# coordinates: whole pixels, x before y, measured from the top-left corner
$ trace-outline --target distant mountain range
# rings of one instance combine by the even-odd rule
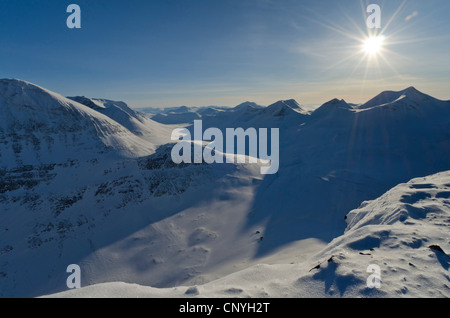
[[[204,116],[213,116],[219,112],[229,110],[229,107],[221,106],[195,107],[179,106],[181,107],[157,108],[138,108],[137,110],[145,114],[157,122],[165,124],[178,124],[191,123],[195,120],[200,119]]]

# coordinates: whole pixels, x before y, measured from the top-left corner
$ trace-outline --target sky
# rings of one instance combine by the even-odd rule
[[[126,101],[131,107],[205,106],[210,105],[233,106],[245,101],[253,101],[262,105],[268,105],[278,100],[294,98],[302,105],[319,105],[333,98],[337,98],[356,103],[364,102],[384,90],[400,90],[411,86],[440,99],[450,99],[450,1],[446,0],[338,0],[95,0],[39,0],[0,0],[0,78],[20,78],[67,96],[80,95]],[[368,56],[363,49],[363,43],[370,32],[385,36],[382,51],[375,56]],[[366,9],[369,4],[378,4],[381,8],[381,29],[369,30],[366,24]],[[81,11],[81,29],[69,29],[66,24],[68,4],[79,4]]]

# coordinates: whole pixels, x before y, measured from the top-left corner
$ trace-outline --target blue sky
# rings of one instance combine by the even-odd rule
[[[363,102],[383,90],[390,89],[396,90],[412,86],[441,99],[450,99],[450,0],[391,0],[387,1],[363,0],[157,0],[128,1],[110,0],[83,1],[41,0],[0,0],[0,77],[24,79],[65,95],[81,95],[123,100],[135,107],[197,106],[210,105],[233,105],[249,100],[265,105],[280,99],[294,98],[306,105],[320,104],[335,97],[345,99],[350,102]],[[368,31],[365,24],[364,8],[372,2],[382,7],[382,29],[386,39],[383,54],[375,58],[368,59],[361,50],[361,42]],[[66,8],[73,2],[81,7],[82,29],[68,29]]]

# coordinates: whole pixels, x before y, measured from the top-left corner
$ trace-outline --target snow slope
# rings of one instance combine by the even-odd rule
[[[79,96],[77,97],[68,97],[68,98],[91,108],[107,116],[129,130],[134,134],[155,145],[159,145],[164,144],[170,141],[169,137],[171,132],[171,128],[156,122],[148,118],[142,114],[129,107],[126,103],[118,101],[114,101],[103,99],[98,99]]]
[[[110,118],[90,108],[35,85],[19,80],[5,80],[0,80],[0,127],[1,167],[12,167],[24,165],[58,163],[73,159],[90,159],[105,153],[112,153],[124,157],[137,157],[150,154],[155,151],[155,145],[148,141],[138,137],[126,128]]]
[[[377,199],[362,203],[360,207],[347,214],[347,229],[343,235],[335,239],[324,249],[306,261],[272,265],[257,265],[203,285],[160,289],[123,283],[112,283],[96,285],[52,295],[49,297],[450,297],[450,171],[430,176],[414,179],[407,183],[398,185]],[[370,264],[380,266],[381,288],[368,288],[367,281],[372,272],[367,270]],[[296,252],[292,252],[292,260]]]
[[[84,282],[90,284],[113,281],[139,282],[154,286],[174,286],[191,279],[202,280],[198,276],[207,268],[221,265],[226,261],[238,258],[242,261],[253,256],[258,245],[259,236],[255,234],[257,228],[243,229],[260,167],[227,165],[174,165],[170,158],[170,146],[158,148],[156,153],[138,160],[73,162],[69,165],[53,165],[47,168],[33,167],[25,171],[7,171],[2,181],[7,182],[0,193],[1,210],[0,217],[0,277],[1,281],[0,297],[29,297],[65,289],[65,269],[68,264],[79,264],[83,271]],[[235,243],[239,248],[230,249]]]

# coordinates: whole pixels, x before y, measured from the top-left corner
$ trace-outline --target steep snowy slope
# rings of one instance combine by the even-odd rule
[[[90,108],[35,85],[19,80],[5,80],[0,80],[0,150],[0,167],[13,167],[27,165],[60,163],[72,159],[81,159],[88,160],[108,152],[127,157],[136,157],[150,154],[156,147],[150,142],[138,137],[112,119]]]
[[[103,99],[88,98],[83,96],[78,96],[74,97],[67,97],[67,98],[89,107],[99,112],[104,114],[122,125],[134,133],[140,133],[138,123],[143,124],[148,119],[134,110],[128,107],[126,103],[118,101],[114,101]]]
[[[68,97],[68,98],[91,108],[103,114],[112,119],[129,130],[134,134],[155,145],[160,145],[169,142],[169,137],[171,132],[171,128],[156,122],[150,119],[129,107],[126,103],[118,101],[114,101],[103,99],[98,99],[79,96],[77,97]]]
[[[407,183],[398,185],[376,200],[365,202],[357,209],[350,212],[347,217],[348,225],[345,234],[335,239],[323,250],[306,261],[299,263],[268,265],[257,265],[203,285],[161,289],[121,283],[101,284],[50,296],[53,297],[245,297],[450,297],[450,171],[426,177],[414,179]],[[379,268],[380,288],[369,288],[366,282],[375,283],[373,268]],[[295,252],[290,255],[294,261]]]

